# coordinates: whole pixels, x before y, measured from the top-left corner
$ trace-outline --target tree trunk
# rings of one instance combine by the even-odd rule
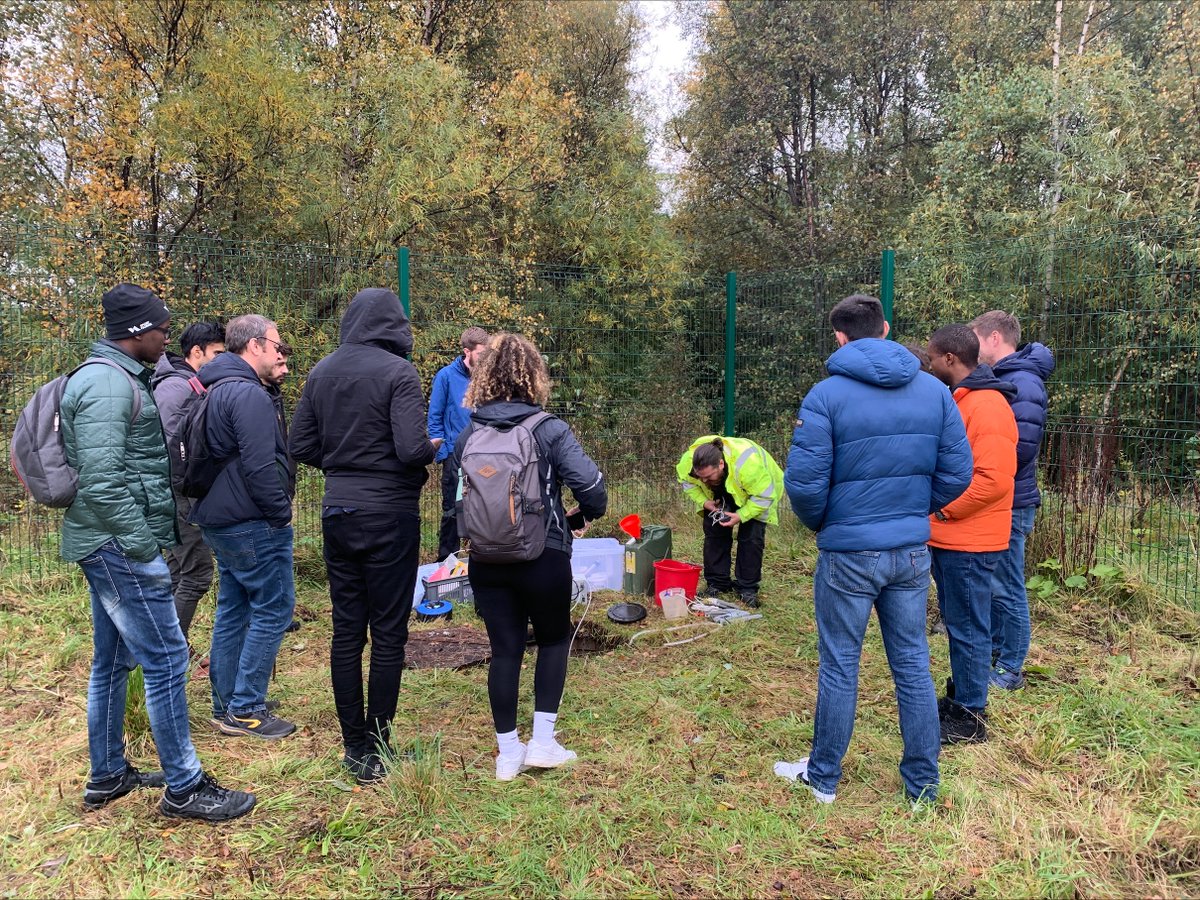
[[[1050,202],[1049,217],[1050,231],[1044,273],[1044,296],[1040,327],[1041,336],[1044,341],[1049,335],[1049,316],[1053,299],[1052,288],[1054,276],[1054,261],[1056,249],[1056,234],[1054,230],[1061,189],[1062,166],[1059,103],[1059,72],[1061,52],[1063,0],[1056,0],[1055,31],[1052,62],[1052,96],[1051,143],[1054,156],[1054,170]]]

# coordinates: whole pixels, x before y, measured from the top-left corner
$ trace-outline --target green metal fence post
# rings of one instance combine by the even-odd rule
[[[410,298],[410,282],[409,247],[399,247],[397,253],[398,295],[406,315],[411,321]]]
[[[725,353],[724,416],[724,436],[735,436],[735,364],[737,273],[731,270],[726,276],[726,308]]]
[[[895,251],[888,249],[882,251],[880,282],[880,299],[883,309],[884,315],[889,327],[889,338],[891,338],[891,328],[893,327],[894,297]]]

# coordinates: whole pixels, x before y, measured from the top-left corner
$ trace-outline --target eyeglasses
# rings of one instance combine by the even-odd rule
[[[162,333],[165,339],[169,339],[172,331],[171,326],[168,324],[152,329]]]
[[[268,342],[274,345],[280,356],[289,356],[291,349],[287,344],[269,338],[264,335],[254,338],[257,340]]]

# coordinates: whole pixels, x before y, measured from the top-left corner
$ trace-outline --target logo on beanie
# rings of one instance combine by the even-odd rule
[[[151,320],[147,320],[137,325],[129,327],[128,330],[131,334],[138,334],[143,331],[153,327],[153,323]]]

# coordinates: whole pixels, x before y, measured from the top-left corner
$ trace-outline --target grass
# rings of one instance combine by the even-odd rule
[[[1183,896],[1200,894],[1200,624],[1196,613],[1152,602],[1129,586],[1059,597],[1036,607],[1031,683],[1024,691],[992,697],[990,742],[943,753],[943,797],[934,808],[913,813],[902,801],[897,765],[901,749],[891,684],[874,622],[868,632],[857,724],[835,806],[826,807],[771,774],[773,760],[805,755],[811,736],[817,665],[811,601],[812,541],[789,526],[769,533],[764,618],[673,649],[645,642],[573,660],[558,729],[582,758],[574,768],[496,783],[484,668],[406,672],[396,730],[411,754],[378,789],[352,788],[343,772],[328,675],[328,601],[321,583],[302,580],[298,602],[306,625],[284,642],[272,691],[303,730],[277,745],[219,736],[207,725],[207,682],[189,682],[194,738],[203,763],[224,782],[256,791],[261,802],[250,818],[213,828],[159,818],[154,791],[134,794],[95,814],[82,811],[81,792],[87,772],[85,701],[90,652],[88,604],[81,582],[68,578],[34,592],[16,577],[0,584],[0,893],[10,896],[627,896]],[[698,559],[698,529],[681,522],[675,529],[677,557]],[[142,724],[130,728],[133,761],[153,765],[153,746]],[[615,634],[630,634],[602,619],[612,595],[597,595],[588,615]],[[935,678],[948,674],[945,640],[931,637]],[[197,640],[211,621],[211,598],[198,612]],[[527,699],[520,719],[527,734],[531,711]]]

